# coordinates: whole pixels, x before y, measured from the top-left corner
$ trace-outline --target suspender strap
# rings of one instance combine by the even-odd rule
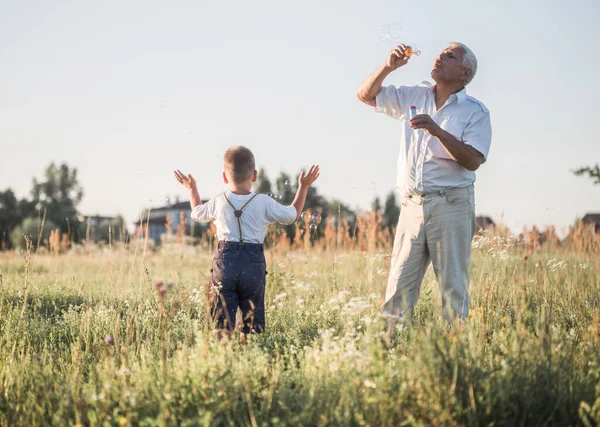
[[[238,225],[240,240],[239,239],[240,246],[243,245],[243,240],[241,222],[240,218],[243,212],[243,210],[257,195],[258,194],[254,194],[239,210],[235,208],[235,207],[227,197],[225,193],[224,195],[225,199],[234,210],[234,213],[236,217],[238,224]]]

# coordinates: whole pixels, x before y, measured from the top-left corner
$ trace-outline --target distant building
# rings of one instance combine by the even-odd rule
[[[175,234],[181,222],[181,214],[182,212],[187,220],[186,234],[189,234],[190,226],[194,225],[191,216],[191,210],[189,201],[184,202],[178,202],[151,209],[149,219],[146,212],[142,220],[144,228],[148,222],[149,230],[149,238],[156,243],[160,242],[162,236],[168,233],[167,224],[168,222],[172,234]],[[137,231],[140,225],[139,218],[135,223]],[[207,199],[201,202],[206,203]]]
[[[93,228],[97,228],[102,222],[107,221],[111,223],[117,219],[114,217],[95,215],[79,215],[78,220],[85,225]]]
[[[587,214],[582,218],[582,222],[586,225],[593,225],[596,233],[600,233],[600,213],[589,213],[591,214]]]

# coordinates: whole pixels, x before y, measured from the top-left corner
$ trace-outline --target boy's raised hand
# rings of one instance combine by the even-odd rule
[[[303,170],[299,177],[299,188],[306,188],[310,187],[315,180],[319,177],[320,173],[319,166],[317,165],[312,165],[306,174]]]
[[[192,175],[188,174],[187,176],[180,171],[181,170],[175,170],[174,173],[177,180],[179,182],[183,185],[188,189],[196,189],[196,182]]]

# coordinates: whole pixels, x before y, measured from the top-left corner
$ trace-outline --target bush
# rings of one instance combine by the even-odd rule
[[[14,248],[20,247],[24,249],[26,248],[26,243],[24,235],[29,235],[35,248],[38,246],[38,235],[41,240],[39,244],[47,243],[50,232],[56,228],[56,226],[52,221],[48,220],[45,221],[41,236],[39,236],[39,230],[41,219],[35,218],[27,218],[12,231],[10,236],[12,244]]]

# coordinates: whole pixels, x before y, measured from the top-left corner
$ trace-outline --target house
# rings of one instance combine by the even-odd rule
[[[144,211],[142,220],[144,228],[148,222],[149,236],[155,243],[159,243],[163,235],[175,234],[179,228],[181,223],[181,213],[187,219],[186,234],[190,234],[190,227],[193,222],[191,218],[191,210],[189,202],[178,202],[159,207],[150,209],[150,213],[148,218],[148,211]],[[135,221],[136,230],[140,230],[140,220]],[[170,232],[166,229],[169,224]],[[205,203],[209,200],[203,200],[202,203]]]
[[[114,222],[118,218],[105,216],[95,215],[79,215],[78,220],[82,223],[91,228],[96,228],[102,223],[106,221],[110,223]]]
[[[585,215],[582,219],[583,224],[586,225],[593,225],[596,233],[600,233],[600,213],[590,213]]]

